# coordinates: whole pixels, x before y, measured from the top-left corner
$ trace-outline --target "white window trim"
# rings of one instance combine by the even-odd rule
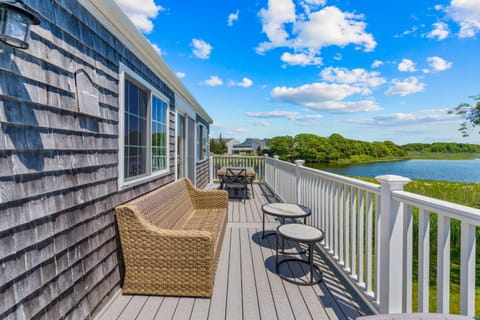
[[[170,114],[169,99],[132,70],[120,62],[119,73],[120,73],[119,90],[119,117],[118,150],[118,186],[119,190],[125,189],[137,185],[142,184],[166,175],[170,173],[170,138],[169,134]],[[147,111],[148,117],[147,126],[147,130],[150,134],[147,133],[147,154],[146,159],[147,173],[137,178],[132,178],[125,181],[124,176],[124,140],[125,96],[124,88],[126,78],[127,78],[138,84],[148,91],[148,100]],[[166,130],[167,134],[166,159],[166,169],[156,171],[152,173],[151,164],[152,151],[151,148],[151,118],[152,94],[163,101],[167,104],[166,115]]]
[[[197,122],[196,129],[196,136],[195,138],[197,143],[196,148],[197,153],[196,158],[196,162],[198,163],[202,163],[207,160],[208,160],[208,132],[208,127],[202,123],[201,122]],[[204,131],[205,134],[206,132],[206,137],[201,137],[204,139],[206,138],[206,145],[205,156],[203,159],[199,159],[202,152],[201,148],[202,149],[200,144],[204,142],[199,139],[199,131]]]

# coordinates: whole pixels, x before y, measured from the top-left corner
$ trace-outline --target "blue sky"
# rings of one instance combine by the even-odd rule
[[[185,1],[179,0],[116,0],[136,25],[214,120],[210,137],[233,137],[239,140],[249,137],[264,138],[302,133],[313,133],[323,136],[338,133],[348,138],[370,141],[392,140],[397,143],[447,141],[480,143],[480,134],[472,132],[469,138],[463,138],[457,130],[461,120],[445,112],[461,102],[472,102],[469,96],[480,94],[480,41],[480,0],[416,1],[274,0],[241,1],[237,0]]]

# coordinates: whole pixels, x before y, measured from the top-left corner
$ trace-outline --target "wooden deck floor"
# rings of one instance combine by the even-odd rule
[[[235,200],[229,201],[229,219],[215,280],[214,292],[211,299],[128,295],[121,294],[120,290],[98,314],[95,320],[120,319],[238,319],[354,319],[360,315],[371,314],[370,310],[351,292],[322,254],[317,252],[314,260],[323,272],[323,280],[320,284],[312,286],[300,286],[281,280],[274,270],[275,252],[275,237],[271,236],[261,240],[262,217],[261,204],[277,201],[263,185],[255,185],[255,198],[242,202]],[[289,270],[281,271],[300,278],[306,273],[297,265],[292,265]],[[272,229],[278,224],[272,217],[268,217],[266,229]],[[300,249],[291,244],[287,244],[287,251]]]

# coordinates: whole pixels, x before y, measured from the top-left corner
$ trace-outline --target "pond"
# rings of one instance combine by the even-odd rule
[[[363,164],[342,165],[322,164],[309,164],[307,166],[347,176],[353,176],[374,177],[379,175],[392,174],[406,177],[416,180],[436,180],[460,182],[480,182],[480,159],[472,160],[412,160],[388,162],[383,162]]]

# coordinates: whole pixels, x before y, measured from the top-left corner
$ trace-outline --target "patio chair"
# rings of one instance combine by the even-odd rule
[[[246,175],[246,169],[244,168],[240,169],[228,168],[226,170],[226,177],[225,186],[230,196],[230,190],[233,190],[234,194],[236,194],[239,192],[243,192],[243,200],[247,198],[247,193],[248,185],[249,181]]]
[[[221,165],[220,164],[216,164],[215,169],[215,174],[219,180],[220,182],[220,189],[224,189],[225,181],[226,183],[225,179],[225,176],[223,175],[218,176],[217,172],[221,169]]]

